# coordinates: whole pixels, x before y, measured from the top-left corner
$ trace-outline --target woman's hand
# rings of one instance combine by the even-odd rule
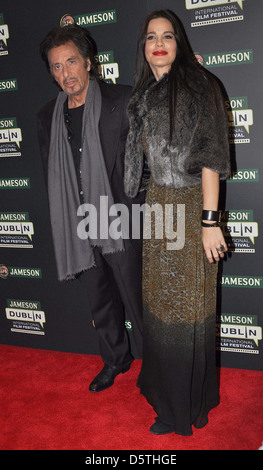
[[[219,260],[224,257],[225,252],[227,252],[227,246],[222,232],[219,226],[210,227],[202,227],[202,239],[205,253],[208,259],[211,264]],[[207,168],[202,168],[202,179],[203,201],[203,209],[211,211],[217,211],[218,206],[219,190],[219,174]],[[204,223],[212,223],[213,225],[214,221],[203,220]]]
[[[205,253],[209,262],[212,264],[216,261],[219,261],[222,257],[223,259],[225,254],[228,250],[225,240],[220,227],[202,227],[202,240]]]

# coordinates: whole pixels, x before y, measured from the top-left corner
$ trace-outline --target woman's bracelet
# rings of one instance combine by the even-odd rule
[[[220,223],[218,222],[214,222],[210,224],[208,223],[204,223],[206,222],[201,221],[201,226],[204,227],[219,227],[220,225]]]
[[[219,211],[207,210],[203,210],[201,220],[203,220],[219,222],[220,214],[220,212]]]

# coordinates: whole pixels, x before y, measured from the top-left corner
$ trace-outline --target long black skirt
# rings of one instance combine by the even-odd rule
[[[201,237],[202,190],[200,186],[175,190],[157,187],[150,181],[147,193],[146,203],[152,208],[154,203],[165,212],[166,204],[173,204],[175,210],[179,204],[185,207],[185,239],[183,247],[176,249],[168,249],[166,236],[160,237],[158,217],[152,222],[150,238],[144,240],[143,257],[144,344],[142,366],[137,385],[160,419],[165,423],[174,425],[176,433],[185,436],[193,434],[192,427],[201,428],[208,422],[208,411],[219,403],[219,398],[216,368],[216,348],[215,343],[217,264],[210,265],[204,253]],[[174,214],[174,231],[177,230],[176,212]],[[162,225],[165,227],[165,218]]]

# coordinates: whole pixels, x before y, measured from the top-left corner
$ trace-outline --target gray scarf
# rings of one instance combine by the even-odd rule
[[[105,235],[105,231],[109,226],[110,222],[107,207],[100,208],[101,196],[108,196],[101,199],[108,202],[108,209],[114,204],[100,142],[99,129],[99,121],[101,110],[101,94],[99,86],[96,80],[90,80],[83,113],[82,136],[82,156],[80,165],[82,186],[84,201],[92,205],[92,210],[87,213],[89,219],[88,234],[84,230],[85,239],[82,232],[82,239],[77,231],[80,222],[86,212],[79,208],[80,203],[76,173],[71,149],[68,139],[68,135],[64,119],[63,105],[68,96],[63,92],[58,95],[52,119],[48,177],[48,192],[52,233],[59,281],[73,278],[78,274],[96,265],[93,250],[94,245],[100,247],[103,254],[115,253],[124,249],[122,238],[112,239],[109,235]]]

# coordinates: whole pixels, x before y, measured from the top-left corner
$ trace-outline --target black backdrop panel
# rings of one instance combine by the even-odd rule
[[[226,1],[222,0],[169,0],[165,1],[145,0],[126,2],[122,0],[72,1],[11,0],[0,7],[0,312],[0,343],[89,354],[98,354],[97,338],[92,323],[84,282],[77,280],[62,285],[57,280],[49,221],[48,207],[36,133],[36,113],[44,104],[57,95],[57,89],[50,78],[38,54],[39,43],[52,27],[58,25],[63,15],[70,14],[83,26],[88,27],[97,43],[99,56],[106,79],[115,83],[132,84],[137,36],[142,20],[147,13],[158,8],[172,8],[182,20],[194,51],[209,71],[217,76],[225,90],[227,108],[229,112],[229,125],[233,171],[232,176],[222,188],[222,205],[225,224],[224,229],[231,252],[227,259],[220,267],[217,337],[218,361],[222,366],[263,370],[262,327],[263,251],[261,231],[262,227],[262,131],[262,32],[263,12],[257,0]]]

